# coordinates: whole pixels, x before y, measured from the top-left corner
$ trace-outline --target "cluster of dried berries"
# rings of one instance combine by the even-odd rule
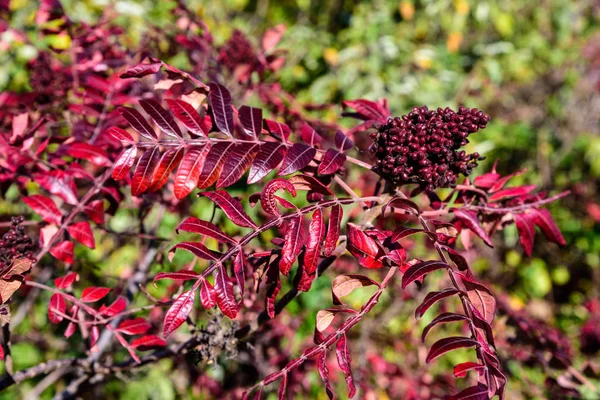
[[[243,33],[238,30],[235,30],[230,38],[221,48],[219,54],[219,61],[226,66],[229,70],[233,71],[242,65],[245,65],[252,69],[253,69],[260,63],[258,59],[255,51],[252,45]]]
[[[395,184],[418,183],[425,189],[430,190],[441,187],[454,187],[460,174],[468,176],[477,165],[477,161],[484,159],[478,153],[468,154],[459,148],[468,143],[467,136],[487,126],[490,117],[476,108],[471,109],[461,106],[457,113],[449,108],[433,110],[429,110],[426,106],[416,107],[407,115],[388,119],[387,123],[376,126],[377,131],[371,134],[373,141],[370,151],[377,159],[374,171],[387,180]]]
[[[2,240],[0,240],[0,271],[10,266],[15,259],[26,257],[32,259],[34,258],[33,254],[34,244],[32,239],[24,233],[24,227],[20,225],[25,219],[22,216],[18,217],[13,217],[12,220],[11,229],[2,236]]]

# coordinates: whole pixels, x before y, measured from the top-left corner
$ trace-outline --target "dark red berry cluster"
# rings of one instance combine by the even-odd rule
[[[476,108],[471,109],[461,106],[457,113],[450,108],[430,110],[425,106],[415,107],[408,115],[389,119],[387,123],[376,126],[377,131],[371,134],[373,141],[370,151],[377,159],[374,171],[387,180],[396,184],[417,183],[423,188],[429,190],[442,187],[454,187],[460,174],[468,176],[477,165],[477,161],[484,159],[478,153],[468,154],[459,148],[468,143],[468,135],[484,128],[491,118]]]
[[[219,54],[219,61],[229,69],[229,70],[234,71],[239,67],[243,65],[248,65],[253,70],[259,63],[259,61],[252,45],[243,33],[238,30],[235,30],[230,38],[221,48]]]
[[[25,257],[32,259],[34,259],[33,253],[34,245],[33,240],[25,234],[24,227],[20,225],[25,219],[22,217],[13,217],[10,230],[3,235],[0,241],[0,270],[3,270],[11,265],[13,260]]]

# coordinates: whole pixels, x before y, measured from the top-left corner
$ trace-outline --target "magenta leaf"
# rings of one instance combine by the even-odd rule
[[[340,228],[341,220],[343,216],[343,210],[340,204],[336,204],[331,208],[331,212],[329,217],[328,228],[326,237],[325,242],[325,248],[324,252],[325,256],[330,256],[337,246],[337,244],[340,234]]]
[[[256,224],[255,224],[245,212],[240,202],[232,198],[227,191],[219,190],[212,192],[204,192],[200,194],[206,197],[213,201],[218,206],[222,209],[230,220],[240,227],[257,228]]]
[[[296,190],[293,184],[287,180],[282,178],[276,178],[267,183],[261,192],[260,197],[262,210],[263,209],[267,214],[279,216],[280,214],[277,203],[278,201],[283,200],[273,195],[280,190],[284,190],[291,194],[294,198],[296,195]]]
[[[152,140],[156,140],[157,136],[152,127],[144,117],[136,110],[132,108],[126,107],[119,107],[117,110],[140,135],[148,139]]]
[[[80,221],[82,222],[77,222],[67,227],[67,231],[68,231],[72,238],[81,243],[85,246],[94,250],[95,246],[95,242],[93,234],[90,225],[87,221]]]
[[[451,209],[451,210],[459,220],[465,223],[466,227],[472,231],[484,241],[488,246],[493,247],[492,243],[487,233],[482,226],[479,220],[478,215],[476,211],[459,209]]]
[[[444,268],[450,268],[450,266],[444,262],[436,260],[426,261],[418,262],[408,268],[405,272],[402,278],[402,289],[406,288],[409,284],[421,278],[425,275],[436,270]]]
[[[87,303],[90,302],[95,302],[100,300],[106,296],[111,290],[110,288],[102,287],[89,287],[84,289],[81,295],[80,300]]]
[[[168,99],[166,101],[169,107],[177,119],[182,122],[189,132],[197,136],[204,137],[208,136],[209,129],[205,126],[204,120],[192,105],[182,100]]]
[[[376,269],[380,268],[384,265],[380,260],[382,251],[374,239],[361,230],[355,224],[349,223],[347,225],[347,238],[348,242],[347,246],[349,251],[359,262],[363,266],[370,269]]]
[[[274,136],[278,138],[284,142],[286,142],[289,137],[291,131],[288,125],[271,120],[265,119],[264,122],[267,126],[267,130]]]
[[[513,214],[515,222],[519,236],[520,242],[528,256],[531,256],[533,249],[535,238],[535,215],[532,213],[526,213],[517,213]]]
[[[74,243],[70,241],[66,240],[53,247],[48,252],[57,259],[71,265],[74,261]]]
[[[194,217],[189,217],[181,223],[176,229],[177,233],[181,230],[187,232],[197,233],[208,236],[222,243],[236,244],[236,241],[231,238],[224,233],[215,225],[210,222],[204,221]]]
[[[49,223],[53,223],[59,225],[62,218],[62,214],[52,199],[49,198],[42,195],[34,195],[28,196],[22,198],[23,202],[26,204],[45,221]]]
[[[61,294],[56,293],[51,296],[48,306],[48,320],[53,324],[58,324],[64,319],[64,315],[66,310],[66,302]]]
[[[162,339],[154,335],[148,335],[137,339],[133,341],[130,345],[131,347],[140,351],[145,351],[166,346],[166,342]]]
[[[385,107],[375,102],[363,99],[357,99],[359,100],[343,101],[342,104],[343,106],[355,109],[358,113],[357,118],[365,120],[372,120],[381,121],[387,119],[390,114],[389,110]]]
[[[300,253],[304,244],[303,229],[303,219],[301,215],[298,215],[290,220],[287,226],[284,239],[284,243],[282,251],[282,256],[279,265],[280,270],[284,275],[288,275],[291,268],[297,257]]]
[[[316,132],[316,130],[306,123],[303,123],[301,133],[302,140],[307,144],[312,147],[318,146],[322,142],[323,138]]]
[[[527,194],[536,189],[536,185],[525,185],[522,186],[500,190],[492,194],[488,199],[491,203],[492,202],[498,201],[513,197],[518,197],[523,196]]]
[[[208,144],[203,147],[194,147],[187,151],[179,165],[179,167],[174,178],[174,194],[177,199],[181,199],[187,196],[197,186],[207,155],[212,147]]]
[[[199,274],[192,270],[187,270],[183,269],[185,270],[181,270],[174,272],[159,272],[155,277],[153,281],[155,282],[159,280],[165,279],[185,281],[190,280],[198,280]]]
[[[123,144],[133,144],[134,140],[128,132],[121,128],[114,126],[107,129],[106,132],[107,133],[114,138],[119,141]]]
[[[228,157],[224,163],[222,170],[217,183],[217,188],[227,187],[238,181],[251,165],[259,149],[259,144],[247,143],[240,143],[235,146],[231,152],[230,150]]]
[[[136,319],[126,320],[120,323],[117,328],[117,331],[129,335],[136,335],[143,334],[148,331],[151,327],[150,323],[143,318],[134,318]]]
[[[432,320],[429,324],[424,327],[422,334],[422,341],[424,342],[430,330],[436,325],[441,324],[458,321],[467,321],[470,319],[466,315],[453,313],[443,313],[438,316]]]
[[[323,218],[321,209],[317,209],[313,214],[309,227],[309,234],[308,241],[304,258],[304,265],[306,273],[312,275],[316,272],[321,248],[325,234],[325,224]]]
[[[267,175],[281,163],[286,153],[286,147],[284,144],[275,142],[267,142],[262,145],[256,157],[255,157],[248,176],[248,184],[256,183]]]
[[[318,173],[326,175],[332,174],[338,171],[342,166],[346,160],[346,155],[337,151],[333,149],[328,149],[322,159],[319,165],[318,169]]]
[[[334,395],[329,381],[328,374],[329,376],[329,371],[326,364],[326,350],[323,350],[317,357],[317,368],[320,376],[325,386],[326,392],[330,400],[334,399]]]
[[[258,137],[262,131],[262,109],[258,108],[250,107],[245,105],[239,108],[239,117],[240,121],[246,132],[251,136]]]
[[[218,142],[212,146],[207,156],[198,180],[197,186],[199,189],[203,189],[207,188],[217,181],[222,168],[229,154],[233,149],[235,145],[233,142]]]
[[[179,148],[165,151],[160,160],[159,164],[154,172],[152,182],[148,190],[154,192],[160,189],[168,180],[169,176],[174,169],[179,165],[184,155],[184,147]]]
[[[176,123],[171,114],[164,109],[157,101],[150,99],[148,100],[140,100],[139,103],[144,110],[152,119],[164,133],[172,137],[178,138],[182,138],[183,136],[179,127]]]
[[[214,118],[216,125],[220,132],[226,133],[228,136],[232,136],[234,127],[233,122],[232,99],[228,90],[220,84],[214,82],[209,84],[210,89],[209,98],[213,113]]]
[[[200,287],[200,297],[201,303],[206,309],[210,309],[214,307],[217,303],[216,294],[215,290],[213,286],[209,281],[203,280]]]
[[[147,190],[150,186],[153,180],[153,175],[158,163],[160,159],[160,151],[158,146],[156,146],[146,150],[140,158],[134,172],[131,187],[132,196],[138,196]]]
[[[124,79],[129,78],[140,78],[152,74],[159,72],[164,62],[160,61],[161,62],[141,63],[127,69],[126,72],[120,75],[120,78]]]
[[[422,303],[416,308],[415,313],[415,318],[420,319],[427,310],[436,303],[441,300],[459,293],[457,289],[453,288],[449,288],[441,291],[428,293]]]
[[[560,245],[566,245],[566,241],[555,223],[549,211],[545,209],[534,209],[535,221],[536,225],[539,226],[546,238],[551,241]]]
[[[478,346],[478,342],[474,339],[465,337],[449,337],[441,339],[432,345],[430,350],[426,358],[426,362],[429,363],[444,354],[450,351],[460,348],[467,348],[471,347]]]
[[[124,149],[117,159],[114,163],[114,167],[112,173],[112,178],[116,180],[120,180],[124,178],[130,170],[134,163],[137,155],[137,147],[129,147],[131,148]]]
[[[289,175],[307,166],[313,159],[316,153],[316,149],[305,144],[299,143],[294,143],[288,150],[282,162],[278,175]]]
[[[349,351],[347,344],[346,335],[342,334],[336,345],[336,354],[339,365],[345,376],[349,392],[347,397],[352,398],[356,393],[356,389],[352,372],[351,367],[351,359]]]
[[[65,276],[54,279],[54,283],[57,289],[65,289],[70,287],[78,278],[78,274],[74,272],[71,272],[65,275]]]
[[[216,295],[216,301],[219,308],[223,313],[223,314],[232,319],[236,317],[238,311],[235,296],[233,290],[233,283],[227,274],[224,266],[221,263],[215,275],[215,282],[214,287]]]
[[[99,310],[100,314],[104,315],[109,317],[114,316],[124,311],[127,305],[127,300],[122,296],[118,296],[118,298],[111,304],[107,308],[107,306],[102,305]]]
[[[458,378],[461,378],[466,377],[468,371],[472,370],[476,370],[480,371],[485,369],[485,365],[474,362],[465,362],[456,365],[453,370],[453,375]]]
[[[112,164],[105,150],[104,150],[98,146],[95,146],[88,143],[78,142],[80,143],[74,143],[67,148],[67,154],[74,158],[78,158],[88,160],[93,164],[98,166],[102,166],[106,167]]]
[[[199,242],[182,242],[175,245],[169,252],[171,254],[177,249],[183,249],[188,251],[198,257],[206,260],[210,260],[214,261],[218,259],[219,253],[210,250],[201,243]]]
[[[496,310],[496,299],[488,288],[462,273],[458,272],[453,272],[454,276],[459,276],[466,289],[468,297],[473,307],[478,310],[484,320],[489,324],[493,321]]]
[[[354,144],[352,140],[345,134],[340,130],[337,130],[334,139],[335,145],[340,151],[344,152],[349,150],[353,148]]]
[[[180,326],[186,320],[192,309],[195,298],[195,288],[181,294],[173,303],[167,312],[164,319],[164,325],[163,336],[166,338]]]

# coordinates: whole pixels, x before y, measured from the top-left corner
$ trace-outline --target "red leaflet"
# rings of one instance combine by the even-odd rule
[[[78,274],[74,272],[70,272],[64,276],[54,279],[54,283],[57,289],[66,289],[70,287],[74,282],[74,281],[78,279]]]
[[[116,180],[120,180],[124,178],[130,170],[134,163],[137,155],[137,147],[131,147],[123,150],[117,159],[114,164],[114,168],[112,172],[112,178]]]
[[[353,141],[340,130],[337,130],[334,138],[335,144],[335,145],[340,151],[344,152],[349,150],[354,147],[354,145]]]
[[[326,392],[330,400],[332,400],[334,397],[332,389],[328,379],[329,371],[326,364],[326,350],[323,350],[317,357],[317,366],[319,374],[325,386]]]
[[[78,204],[77,189],[74,180],[63,171],[55,170],[50,172],[42,174],[34,174],[33,178],[35,182],[51,193],[58,196],[69,204],[74,205]]]
[[[390,240],[393,242],[396,242],[402,239],[415,234],[417,233],[424,232],[424,230],[420,228],[410,228],[403,226],[399,226],[399,227],[395,229],[392,235]]]
[[[97,325],[93,325],[90,331],[89,340],[89,345],[92,349],[94,347],[99,337],[99,329]]]
[[[511,179],[516,176],[518,176],[526,172],[526,169],[522,169],[509,175],[499,179],[490,187],[489,192],[493,193],[499,190]]]
[[[309,235],[308,242],[304,259],[305,270],[310,275],[315,273],[318,263],[321,247],[325,234],[325,226],[321,209],[317,209],[313,214],[309,227]]]
[[[349,251],[359,262],[363,266],[370,269],[377,269],[383,266],[382,262],[380,261],[381,251],[375,240],[361,230],[354,224],[348,222],[347,227],[347,237],[348,243],[347,247]]]
[[[186,196],[197,186],[206,157],[211,148],[208,144],[203,147],[194,147],[187,151],[180,164],[174,178],[174,194],[177,199],[181,199]]]
[[[129,78],[140,78],[152,74],[157,73],[161,68],[164,62],[160,61],[161,62],[141,63],[127,69],[126,72],[120,75],[120,78],[124,79]]]
[[[351,274],[346,275],[340,275],[335,278],[332,282],[332,293],[333,303],[336,305],[341,305],[344,303],[339,299],[349,294],[358,288],[363,287],[369,286],[373,285],[380,286],[377,282],[365,276],[361,275]]]
[[[536,189],[536,185],[525,185],[522,186],[500,190],[491,195],[488,199],[491,202],[507,199],[508,198],[522,196],[527,194]]]
[[[104,315],[107,316],[113,316],[118,314],[125,310],[125,309],[127,305],[127,301],[123,296],[119,296],[112,304],[107,307],[103,305],[100,307],[99,312]]]
[[[341,205],[337,204],[331,208],[331,212],[329,217],[328,228],[326,237],[325,242],[325,247],[324,252],[325,256],[330,256],[336,247],[340,234],[340,228],[341,220],[343,216],[343,211]]]
[[[218,206],[222,209],[230,220],[240,227],[257,228],[256,224],[255,224],[245,212],[240,202],[232,198],[227,191],[219,190],[212,192],[204,192],[200,194],[206,197],[213,201]]]
[[[285,233],[284,242],[282,250],[282,254],[279,266],[281,273],[285,275],[288,275],[291,268],[297,257],[300,253],[304,244],[303,231],[303,219],[301,215],[298,215],[290,220],[287,227],[287,231]]]
[[[181,147],[175,150],[168,150],[163,154],[157,167],[154,173],[151,185],[148,189],[150,192],[154,192],[161,188],[167,181],[171,172],[179,165],[183,157],[185,148]]]
[[[81,295],[80,300],[83,302],[95,302],[105,297],[111,290],[110,288],[102,287],[90,287],[84,289]]]
[[[433,344],[426,358],[426,362],[428,363],[434,360],[444,354],[450,351],[460,348],[464,348],[473,347],[478,345],[477,341],[471,338],[463,337],[448,337],[440,340]]]
[[[282,378],[282,380],[280,386],[278,390],[278,400],[286,400],[287,398],[287,387],[288,377],[287,373],[285,373]]]
[[[316,149],[305,144],[299,143],[294,143],[288,150],[282,162],[278,175],[286,175],[291,174],[307,166],[313,159],[316,153]]]
[[[438,316],[433,320],[423,329],[422,336],[422,341],[424,342],[430,330],[436,325],[441,324],[458,321],[464,320],[468,321],[470,319],[466,315],[453,313],[443,313]]]
[[[500,174],[493,172],[489,173],[488,173],[475,177],[474,182],[475,186],[480,187],[478,188],[488,189],[492,187],[497,180],[501,177]]]
[[[228,156],[222,168],[222,170],[217,182],[217,188],[227,187],[238,181],[241,177],[248,169],[252,163],[259,149],[259,145],[250,143],[240,143],[235,146]]]
[[[451,210],[459,220],[463,222],[467,227],[483,240],[488,246],[493,247],[492,243],[487,233],[481,225],[480,221],[479,221],[477,212],[475,211],[459,209],[455,209],[451,209]]]
[[[150,323],[143,318],[134,318],[136,319],[127,320],[122,322],[118,325],[117,330],[121,333],[129,335],[136,335],[143,334],[148,331],[151,327]]]
[[[535,209],[534,212],[536,225],[540,227],[543,233],[547,239],[551,241],[560,245],[566,245],[566,241],[558,228],[554,222],[551,215],[548,210],[544,209]]]
[[[355,386],[352,372],[351,367],[351,359],[349,351],[347,345],[346,335],[342,334],[336,345],[336,354],[338,363],[345,376],[349,392],[347,397],[352,398],[356,394],[356,390]]]
[[[248,184],[256,183],[267,175],[281,163],[286,153],[286,147],[284,144],[275,142],[267,142],[262,145],[250,169],[248,177]]]
[[[26,204],[45,221],[49,223],[60,224],[62,218],[62,214],[52,199],[49,198],[42,195],[33,195],[31,196],[27,196],[22,198],[23,202]]]
[[[242,308],[241,307],[241,301],[243,300],[245,289],[245,273],[246,261],[243,250],[240,250],[237,254],[234,260],[234,275],[238,286],[240,290],[240,295],[241,299],[238,305],[238,309]]]
[[[309,146],[314,147],[320,144],[323,140],[321,136],[310,126],[306,123],[303,123],[302,127],[301,136],[303,141],[309,145]]]
[[[473,370],[481,370],[485,369],[485,366],[481,364],[474,362],[465,362],[455,366],[453,370],[453,375],[458,378],[461,378],[466,377],[468,371]]]
[[[192,309],[195,298],[195,288],[181,294],[173,303],[167,312],[164,319],[164,325],[163,336],[166,338],[180,326],[186,320]]]
[[[215,282],[214,287],[216,295],[216,301],[219,308],[223,313],[223,314],[232,319],[236,318],[237,312],[237,307],[235,297],[233,290],[233,283],[227,274],[224,266],[221,263],[215,275]]]
[[[265,297],[266,305],[266,311],[270,318],[275,318],[275,306],[276,298],[279,293],[281,289],[280,273],[279,264],[279,259],[275,260],[268,265],[267,276],[266,282],[267,288]]]
[[[175,229],[178,234],[180,230],[187,232],[197,233],[208,236],[222,243],[236,244],[237,242],[228,236],[224,233],[216,226],[210,222],[204,221],[194,217],[189,217],[184,221]]]
[[[65,314],[66,308],[66,302],[61,294],[56,293],[51,296],[48,306],[48,319],[51,323],[56,324],[60,323],[64,319],[63,315]]]
[[[149,335],[142,337],[135,340],[130,344],[131,347],[140,351],[145,351],[153,349],[158,347],[162,347],[166,346],[166,342],[162,339],[154,335]]]
[[[83,221],[72,224],[66,228],[71,237],[85,246],[94,250],[95,246],[95,242],[93,234],[90,225],[87,221]]]
[[[121,128],[114,126],[107,129],[106,132],[107,133],[114,138],[119,141],[123,144],[133,144],[134,140],[128,132]]]
[[[448,400],[487,400],[489,399],[487,386],[482,385],[478,385],[480,386],[475,386],[465,389],[459,393],[449,397]]]
[[[235,144],[231,142],[219,142],[214,144],[206,157],[198,182],[197,187],[201,189],[207,188],[213,184],[218,178],[222,167],[230,151],[234,148]]]
[[[358,113],[357,118],[365,120],[385,120],[390,114],[389,110],[385,107],[375,102],[363,99],[356,99],[358,100],[344,101],[342,103],[343,106],[355,109]]]
[[[192,105],[182,100],[167,99],[166,101],[169,107],[177,119],[182,122],[189,132],[197,136],[206,137],[209,130],[205,125],[204,120]]]
[[[258,137],[262,131],[262,109],[258,108],[251,107],[244,105],[239,109],[239,118],[245,131],[251,136]]]
[[[291,131],[288,125],[271,120],[265,119],[264,122],[266,125],[268,131],[274,136],[278,138],[284,142],[286,142],[289,137]]]
[[[140,100],[139,103],[146,112],[159,127],[164,133],[172,137],[178,138],[182,138],[183,136],[179,127],[176,123],[171,114],[169,113],[157,102],[154,100],[151,99],[147,100]]]
[[[319,165],[318,170],[320,174],[328,175],[337,172],[342,166],[346,160],[346,155],[337,151],[333,149],[328,149]]]
[[[132,196],[137,196],[146,191],[152,182],[154,173],[160,158],[160,151],[158,145],[145,151],[139,160],[134,172],[131,187]]]
[[[453,274],[459,277],[467,290],[467,294],[471,303],[479,312],[484,320],[489,324],[493,321],[496,310],[496,299],[488,288],[463,274],[459,272],[454,272]]]
[[[119,107],[117,110],[140,135],[148,139],[152,140],[156,140],[157,138],[156,134],[151,126],[145,118],[136,110],[132,108],[126,107]]]
[[[213,113],[215,123],[220,132],[226,133],[228,136],[232,136],[234,128],[233,120],[232,103],[231,95],[227,89],[221,85],[213,82],[209,84],[210,89],[209,98]]]
[[[416,203],[403,197],[395,196],[388,202],[384,205],[382,211],[382,215],[384,215],[388,207],[393,208],[401,208],[407,210],[407,214],[409,213],[417,215],[420,214],[420,210]]]
[[[74,243],[70,241],[66,240],[51,248],[49,251],[50,254],[59,260],[71,265],[74,261]]]
[[[460,292],[454,288],[449,288],[438,292],[432,292],[428,293],[422,303],[416,308],[415,313],[415,318],[420,319],[427,310],[433,305],[437,302],[441,300],[454,295]]]
[[[418,262],[407,269],[402,278],[402,287],[403,289],[411,283],[421,278],[425,275],[433,271],[443,268],[450,268],[450,266],[442,261],[434,260]]]
[[[68,147],[67,154],[74,158],[79,158],[87,160],[96,165],[106,167],[112,164],[106,152],[102,149],[96,146],[91,145],[87,143],[83,143],[74,143]]]
[[[154,278],[153,282],[164,279],[179,280],[183,281],[192,280],[198,279],[199,275],[198,273],[192,270],[181,270],[174,272],[159,272]]]
[[[293,184],[291,184],[288,180],[281,178],[276,178],[267,183],[260,194],[261,206],[267,214],[279,216],[280,214],[276,201],[280,199],[273,195],[279,190],[283,190],[289,192],[294,198],[296,195],[296,190]]]
[[[207,260],[217,260],[220,253],[210,250],[199,242],[182,242],[175,245],[169,252],[170,253],[169,257],[171,257],[175,250],[179,248],[189,251],[198,257]]]
[[[87,204],[84,208],[85,213],[91,220],[100,225],[104,224],[105,221],[104,216],[104,200],[96,200]]]
[[[528,256],[531,256],[533,248],[535,237],[535,215],[532,213],[526,213],[513,214],[516,226],[518,231],[520,242]]]
[[[216,298],[216,293],[214,287],[207,280],[203,280],[200,287],[200,299],[202,304],[206,309],[210,309],[215,306],[217,301]]]

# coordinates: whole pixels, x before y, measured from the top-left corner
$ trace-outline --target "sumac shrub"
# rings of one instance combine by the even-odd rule
[[[257,398],[275,391],[280,399],[307,395],[306,376],[316,371],[328,397],[375,398],[373,387],[389,384],[387,395],[395,398],[504,399],[507,355],[513,351],[525,361],[526,346],[550,353],[570,368],[570,350],[557,332],[515,310],[470,268],[474,253],[483,258],[497,232],[515,223],[523,250],[531,255],[538,228],[548,241],[565,246],[565,241],[545,206],[568,194],[539,192],[534,185],[515,186],[510,180],[524,171],[501,176],[495,169],[481,174],[475,168],[485,155],[465,151],[470,135],[484,129],[491,117],[476,108],[389,110],[386,100],[346,100],[341,115],[359,121],[350,129],[314,116],[315,105],[305,107],[276,83],[286,53],[277,45],[285,30],[281,25],[267,31],[257,43],[236,30],[222,46],[215,45],[208,28],[181,3],[173,11],[178,19],[177,27],[143,39],[139,49],[125,48],[122,30],[112,24],[108,16],[96,25],[74,24],[56,1],[43,1],[35,17],[43,35],[69,35],[72,42],[69,50],[45,49],[28,66],[31,92],[0,94],[0,192],[25,214],[4,223],[0,249],[0,293],[5,371],[0,383],[2,389],[34,379],[48,386],[55,384],[58,398],[73,398],[118,377],[136,378],[135,372],[171,358],[197,392],[213,398]],[[410,324],[428,316],[421,335],[424,345],[400,339],[398,351],[420,351],[413,365],[395,365],[372,349],[359,356],[369,363],[357,365],[354,343],[367,339],[354,333],[372,317],[373,311],[388,308]],[[40,339],[30,334],[9,335],[44,301],[52,342],[64,343],[55,358],[15,370],[10,346]],[[306,313],[280,319],[289,304],[311,290],[328,292],[314,320],[302,321]],[[495,337],[495,318],[500,310],[524,341],[513,344]],[[426,365],[460,349],[465,356],[450,370],[433,378]],[[137,250],[130,269],[110,265],[111,276],[97,270],[93,262],[125,263],[124,248]],[[193,68],[185,72],[160,59],[176,51],[186,56]],[[314,328],[312,343],[292,343],[301,323]],[[204,371],[219,363],[229,364],[221,381]],[[167,214],[180,220],[167,234],[162,223]],[[115,229],[110,220],[125,216],[127,223]],[[396,302],[415,305],[389,308]]]

